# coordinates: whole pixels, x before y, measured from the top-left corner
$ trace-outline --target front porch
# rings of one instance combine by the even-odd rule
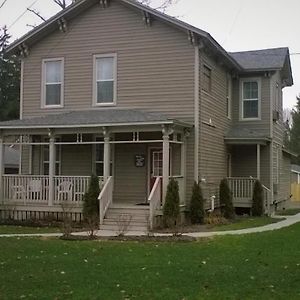
[[[24,218],[24,212],[44,212],[44,216],[49,212],[61,213],[65,210],[75,215],[73,219],[82,219],[82,211],[83,197],[88,188],[90,174],[96,174],[99,178],[99,183],[101,190],[99,197],[100,205],[100,222],[101,224],[107,211],[112,204],[119,205],[144,205],[154,214],[151,203],[155,202],[155,209],[160,209],[165,195],[170,178],[174,178],[179,184],[181,204],[185,205],[186,179],[186,139],[188,126],[168,120],[164,121],[143,122],[118,124],[78,125],[71,129],[68,125],[52,126],[28,126],[23,124],[19,129],[14,126],[3,130],[0,142],[0,183],[2,210],[9,210],[17,213],[18,217]],[[13,135],[21,151],[20,175],[5,175],[3,171],[4,149],[6,145],[10,145]]]

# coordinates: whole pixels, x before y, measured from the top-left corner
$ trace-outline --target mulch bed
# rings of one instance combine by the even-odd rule
[[[153,236],[149,235],[141,236],[125,236],[105,237],[101,237],[95,236],[95,237],[76,235],[69,235],[65,236],[61,236],[60,239],[67,241],[96,241],[94,240],[103,241],[120,241],[125,242],[129,241],[142,242],[192,242],[198,240],[195,238],[191,237],[182,235],[162,236]]]

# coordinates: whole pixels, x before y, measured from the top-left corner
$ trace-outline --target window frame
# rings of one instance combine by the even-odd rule
[[[209,85],[208,90],[204,87],[204,78],[202,81],[202,90],[205,92],[210,94],[212,90],[212,69],[208,64],[204,63],[203,66],[202,74],[203,78],[207,77],[209,81]],[[209,70],[209,76],[207,76],[205,70]]]
[[[230,74],[227,74],[226,81],[226,115],[228,119],[232,119],[232,107],[233,83],[232,78]]]
[[[117,53],[109,53],[107,54],[97,54],[93,56],[93,106],[116,106],[117,102]],[[97,59],[101,59],[102,58],[113,58],[114,65],[113,66],[113,83],[114,81],[113,90],[113,100],[112,102],[102,103],[98,103],[97,94]]]
[[[60,108],[64,107],[64,66],[65,62],[64,57],[61,57],[57,58],[53,58],[43,59],[42,62],[42,77],[41,98],[41,108]],[[46,101],[46,66],[47,62],[54,62],[57,61],[61,62],[61,83],[60,81],[61,87],[61,95],[60,104],[47,104]]]
[[[261,120],[261,100],[262,102],[261,93],[261,78],[254,77],[251,77],[247,78],[242,78],[239,83],[240,85],[240,121],[254,121]],[[244,94],[244,83],[246,83],[247,82],[256,82],[258,85],[258,99],[257,97],[258,105],[258,115],[257,117],[245,118],[244,115],[244,101],[256,101],[256,99],[245,99],[243,98]]]

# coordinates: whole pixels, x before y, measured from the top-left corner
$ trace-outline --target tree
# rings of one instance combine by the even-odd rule
[[[190,214],[191,222],[192,224],[203,223],[204,219],[205,212],[204,209],[204,201],[201,188],[199,184],[200,183],[195,182],[193,188],[192,195],[190,203]]]
[[[225,218],[230,219],[232,219],[234,216],[234,209],[232,199],[232,194],[227,180],[226,178],[221,181],[220,186],[219,195],[221,207],[222,212]]]
[[[92,237],[94,236],[94,232],[97,228],[98,230],[99,222],[99,202],[98,198],[100,193],[99,183],[99,179],[96,175],[92,175],[90,179],[88,191],[85,194],[83,200],[83,215],[89,227],[90,231],[90,236]]]
[[[179,189],[178,182],[176,181],[172,178],[169,183],[168,185],[166,197],[164,206],[163,207],[163,213],[164,225],[171,228],[177,225],[178,225],[178,221],[180,213]]]
[[[19,58],[14,55],[7,56],[6,57],[4,53],[9,43],[10,36],[6,27],[5,26],[2,28],[0,28],[0,121],[4,121],[19,118],[19,109],[20,87],[20,62]]]
[[[291,113],[292,119],[292,125],[290,131],[290,142],[289,140],[290,149],[294,152],[299,155],[300,153],[300,95],[298,96],[297,97],[297,103]],[[296,158],[292,158],[292,162],[296,164],[300,164],[300,160],[299,156]]]
[[[259,180],[256,180],[254,185],[253,192],[252,211],[252,215],[255,216],[262,216],[264,212],[263,206],[264,202],[263,188],[262,185]]]

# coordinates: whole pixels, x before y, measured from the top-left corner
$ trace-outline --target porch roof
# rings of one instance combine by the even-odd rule
[[[93,110],[74,111],[29,118],[25,118],[21,120],[16,120],[0,122],[0,129],[4,130],[7,129],[33,129],[50,128],[48,129],[57,128],[76,128],[99,127],[117,126],[160,125],[178,125],[184,127],[192,127],[191,125],[174,119],[169,118],[159,113],[145,112],[140,110],[118,109],[97,109]]]
[[[240,127],[232,127],[225,136],[225,142],[228,144],[265,144],[271,140],[269,136],[268,136],[263,133],[256,130]]]

